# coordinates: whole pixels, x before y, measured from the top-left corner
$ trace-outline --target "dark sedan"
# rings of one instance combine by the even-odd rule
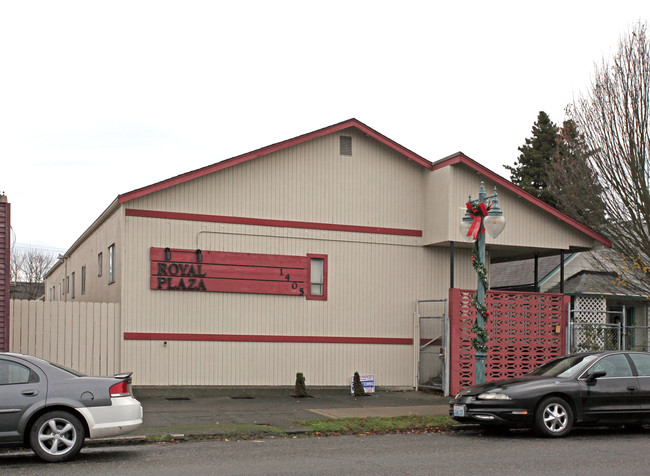
[[[482,384],[460,391],[450,403],[450,417],[462,423],[477,423],[485,426],[522,427],[533,428],[544,436],[557,437],[567,435],[575,425],[614,424],[642,425],[650,422],[650,353],[612,351],[608,352],[572,354],[550,361],[529,374],[521,377]]]

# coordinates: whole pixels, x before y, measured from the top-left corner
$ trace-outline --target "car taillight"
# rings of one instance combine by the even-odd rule
[[[129,389],[127,381],[122,381],[110,387],[110,397],[125,397],[131,395]]]

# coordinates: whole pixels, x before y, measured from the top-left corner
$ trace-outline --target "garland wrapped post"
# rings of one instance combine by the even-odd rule
[[[477,311],[477,315],[471,331],[477,336],[471,340],[472,345],[475,350],[481,353],[487,353],[488,349],[487,342],[489,339],[488,333],[484,330],[484,325],[489,316],[489,311],[480,298],[483,297],[484,293],[489,287],[487,275],[487,270],[480,253],[479,241],[484,238],[485,229],[483,225],[483,220],[488,214],[492,204],[487,205],[482,201],[476,205],[470,201],[466,203],[467,212],[473,221],[466,236],[471,236],[474,241],[474,246],[472,256],[472,263],[483,289],[482,293],[478,289],[473,298],[473,305]],[[482,183],[479,196],[485,193]],[[479,321],[482,315],[483,325]]]
[[[473,325],[472,330],[476,335],[472,340],[472,346],[478,351],[484,353],[488,352],[487,342],[489,338],[487,331],[483,327],[479,325],[479,316],[483,316],[483,324],[485,324],[489,316],[489,309],[479,300],[478,291],[474,295],[473,300],[473,304],[478,313]],[[484,290],[488,290],[488,286],[487,270],[485,264],[481,259],[479,249],[478,240],[474,242],[472,258],[472,263]]]
[[[484,326],[490,314],[485,304],[485,296],[489,286],[485,261],[485,219],[488,218],[487,224],[488,232],[495,239],[503,229],[505,222],[498,200],[496,186],[492,195],[487,195],[483,181],[479,189],[479,195],[477,200],[472,200],[471,195],[466,203],[466,213],[462,221],[463,226],[470,225],[466,235],[474,241],[474,246],[472,254],[472,264],[478,276],[477,289],[473,299],[473,305],[476,310],[476,318],[472,327],[472,331],[475,335],[471,342],[475,352],[475,384],[485,383],[485,365],[488,349],[487,343],[489,338]]]

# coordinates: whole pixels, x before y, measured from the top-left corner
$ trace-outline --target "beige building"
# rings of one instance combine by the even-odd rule
[[[46,299],[54,301],[109,302],[121,305],[120,354],[122,368],[133,370],[135,385],[293,385],[297,371],[304,373],[310,386],[345,386],[354,372],[375,375],[377,386],[412,387],[414,382],[413,315],[417,299],[446,298],[450,287],[475,289],[477,278],[470,261],[470,245],[464,241],[458,226],[468,194],[476,195],[482,181],[490,193],[496,185],[508,226],[496,240],[488,239],[488,256],[495,260],[591,249],[596,244],[610,244],[606,239],[522,191],[514,185],[460,153],[433,163],[353,119],[119,195],[47,274]]]

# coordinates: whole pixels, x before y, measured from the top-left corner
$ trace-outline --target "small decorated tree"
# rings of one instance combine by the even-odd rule
[[[353,390],[354,396],[367,396],[367,395],[363,386],[361,382],[360,376],[358,372],[354,372],[353,385]]]
[[[306,389],[305,378],[303,373],[298,372],[296,376],[295,391],[294,396],[300,398],[310,397]]]

